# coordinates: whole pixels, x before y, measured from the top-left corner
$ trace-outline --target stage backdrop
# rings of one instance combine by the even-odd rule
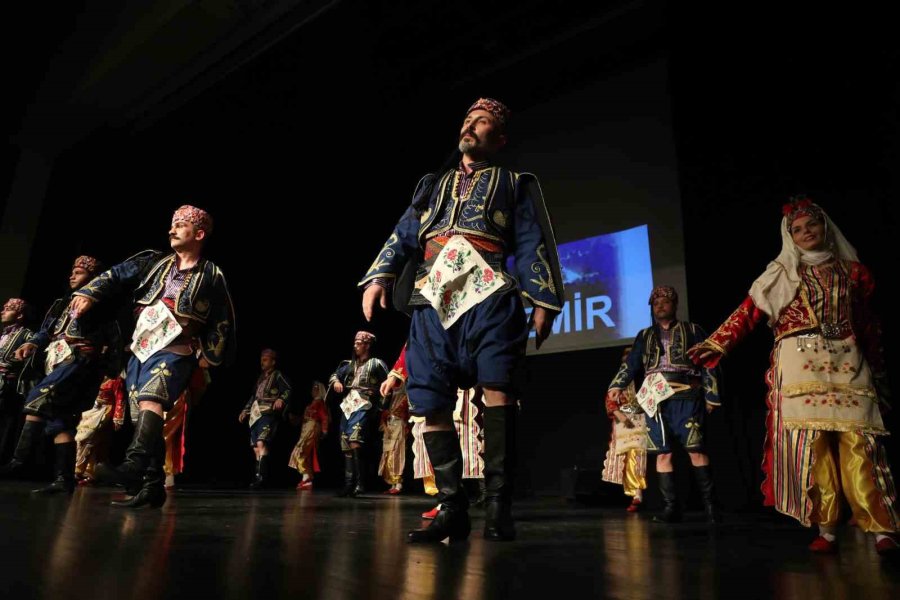
[[[684,246],[675,151],[671,125],[666,64],[660,61],[554,98],[515,115],[511,166],[537,174],[554,224],[566,289],[566,304],[540,354],[626,344],[651,321],[647,300],[654,284],[672,284],[680,291],[680,316],[686,319],[688,307],[684,265]]]

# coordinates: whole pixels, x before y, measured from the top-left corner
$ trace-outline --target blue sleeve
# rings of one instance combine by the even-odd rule
[[[608,388],[617,388],[624,389],[630,383],[634,382],[637,374],[643,369],[642,360],[645,344],[645,330],[641,330],[636,337],[633,344],[630,352]]]
[[[523,174],[518,177],[516,184],[516,199],[514,221],[514,250],[516,275],[519,280],[521,292],[533,305],[542,307],[555,312],[561,312],[564,301],[564,294],[555,242],[541,192],[537,180],[531,175]]]

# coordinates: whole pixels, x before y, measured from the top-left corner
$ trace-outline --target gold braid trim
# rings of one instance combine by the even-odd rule
[[[711,338],[707,338],[705,341],[697,345],[697,347],[715,351],[719,353],[724,357],[727,353],[724,347],[715,342]]]
[[[525,291],[521,291],[521,295],[530,301],[533,305],[542,307],[549,310],[556,312],[561,312],[563,308],[537,300]]]
[[[824,431],[847,432],[858,432],[876,435],[891,435],[886,429],[857,421],[848,421],[844,422],[831,420],[790,420],[784,419],[783,424],[784,428],[790,430],[802,430],[806,429]]]
[[[875,399],[877,395],[872,387],[862,387],[845,384],[818,382],[806,382],[786,385],[781,389],[782,396],[789,397],[812,394],[826,394],[832,392],[840,392]]]

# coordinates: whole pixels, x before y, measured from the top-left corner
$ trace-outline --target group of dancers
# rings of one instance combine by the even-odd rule
[[[393,495],[401,492],[408,434],[413,438],[414,473],[437,498],[429,526],[408,532],[410,543],[466,540],[471,533],[470,504],[482,504],[484,539],[509,542],[517,536],[512,510],[518,440],[517,414],[522,392],[517,383],[531,329],[539,348],[564,304],[564,289],[552,225],[536,176],[499,167],[493,160],[506,143],[510,111],[498,100],[481,97],[466,111],[458,137],[458,152],[447,166],[420,179],[409,204],[359,284],[366,321],[391,304],[411,316],[407,342],[392,368],[373,354],[374,334],[361,330],[354,338],[352,359],[340,363],[326,383],[314,382],[309,403],[298,403],[272,349],[260,353],[261,374],[238,419],[248,424],[256,465],[253,487],[265,486],[270,468],[269,444],[285,417],[303,426],[289,464],[303,475],[298,488],[310,490],[319,465],[318,442],[330,429],[327,398],[339,399],[344,482],[339,495],[352,498],[365,491],[364,449],[376,424],[383,433],[378,472]],[[834,553],[843,502],[849,504],[856,526],[872,535],[879,554],[897,550],[896,492],[883,445],[888,392],[877,317],[872,311],[873,277],[823,208],[802,196],[785,203],[779,222],[783,250],[751,285],[749,295],[722,325],[708,335],[699,325],[677,319],[678,291],[660,284],[648,296],[654,324],[639,332],[607,391],[605,406],[615,427],[602,474],[634,498],[628,510],[640,510],[648,455],[653,453],[664,509],[655,519],[670,524],[683,518],[673,475],[672,451],[677,444],[687,451],[709,523],[720,521],[709,457],[704,448],[705,416],[725,401],[719,390],[720,361],[762,321],[772,329],[775,341],[765,379],[768,386],[763,488],[765,503],[819,531],[809,549]],[[77,477],[121,485],[127,496],[113,503],[122,507],[164,506],[168,477],[181,468],[186,410],[204,393],[212,369],[230,364],[234,356],[234,309],[222,270],[202,255],[213,228],[212,216],[197,207],[183,206],[175,210],[169,231],[170,252],[145,250],[107,269],[89,255],[76,258],[69,281],[70,293],[53,304],[39,328],[27,329],[28,304],[13,298],[4,303],[0,348],[3,436],[14,449],[0,476],[21,476],[45,435],[54,439],[55,477],[39,494],[73,493]],[[108,463],[108,435],[130,418],[134,432],[121,465]]]

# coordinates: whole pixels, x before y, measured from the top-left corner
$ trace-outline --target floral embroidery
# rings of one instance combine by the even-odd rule
[[[471,254],[471,250],[464,250],[460,251],[454,247],[446,253],[444,257],[444,265],[449,268],[454,273],[460,272],[465,266]]]
[[[845,361],[841,364],[837,364],[833,361],[829,359],[818,361],[809,358],[802,368],[807,371],[814,372],[852,374],[857,372],[857,368],[849,362]]]
[[[453,319],[467,295],[466,290],[445,290],[442,300],[441,307],[441,312],[445,315],[444,319]]]
[[[477,294],[482,294],[487,289],[488,289],[495,279],[495,274],[493,269],[489,268],[482,269],[481,267],[477,267],[472,273],[472,281],[473,291]]]
[[[831,392],[823,394],[813,394],[805,398],[804,404],[812,406],[816,405],[843,408],[852,408],[860,406],[860,402],[857,398],[850,394],[843,394],[835,392]]]
[[[477,304],[504,284],[503,275],[490,266],[463,236],[458,235],[451,238],[444,247],[420,289],[422,294],[438,312],[442,325],[447,328],[470,308]]]

